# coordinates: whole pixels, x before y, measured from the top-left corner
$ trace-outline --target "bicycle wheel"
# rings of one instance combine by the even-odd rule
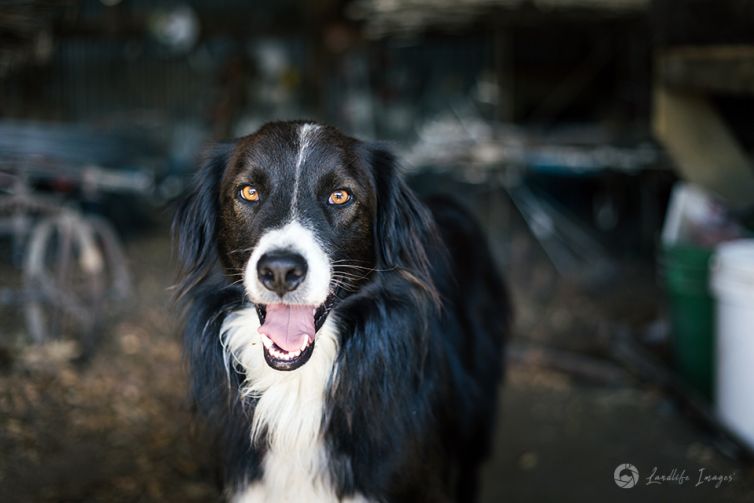
[[[39,222],[32,231],[28,244],[28,251],[24,266],[24,285],[28,298],[24,308],[28,333],[36,343],[59,338],[69,338],[78,342],[84,355],[90,352],[94,343],[94,336],[101,323],[106,284],[105,269],[103,255],[91,225],[75,213],[66,212],[60,215],[47,218]]]
[[[112,304],[119,305],[130,296],[132,287],[130,275],[122,245],[111,224],[106,220],[98,216],[88,215],[85,220],[91,225],[95,242],[101,251],[104,262],[104,273],[106,277],[106,299],[110,304],[107,308],[116,307]]]

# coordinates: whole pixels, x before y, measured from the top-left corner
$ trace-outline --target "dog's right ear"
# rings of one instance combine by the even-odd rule
[[[180,278],[177,287],[177,298],[181,299],[208,276],[218,261],[217,249],[215,242],[216,222],[219,210],[219,184],[235,144],[234,142],[216,144],[206,153],[201,167],[195,175],[190,193],[180,201],[172,223],[172,233],[180,264]]]

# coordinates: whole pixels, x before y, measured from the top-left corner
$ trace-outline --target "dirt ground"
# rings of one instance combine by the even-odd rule
[[[219,500],[207,463],[204,447],[194,436],[185,398],[185,378],[175,318],[167,288],[172,279],[167,229],[160,227],[126,241],[127,251],[136,286],[134,298],[103,334],[101,347],[89,365],[80,367],[69,362],[75,349],[61,342],[40,349],[6,349],[0,380],[0,502],[202,502]],[[513,362],[504,386],[494,456],[484,469],[483,501],[754,501],[754,470],[725,458],[695,424],[677,412],[672,402],[655,390],[631,382],[606,385],[580,382],[561,372]],[[524,295],[519,297],[519,331],[513,342],[557,343],[558,337],[547,337],[557,326],[586,338],[586,334],[609,330],[593,317],[591,304],[575,295],[560,303],[547,296],[547,321],[537,322],[545,313]],[[616,487],[612,471],[621,463],[633,463],[640,472],[639,484],[631,490]],[[646,486],[646,478],[655,466],[659,475],[685,470],[691,481]],[[700,467],[710,474],[733,474],[733,482],[696,485]],[[572,347],[584,346],[578,335],[568,340]]]
[[[0,502],[69,501],[116,502],[149,501],[212,501],[217,499],[217,493],[202,461],[205,453],[192,439],[192,427],[186,401],[184,368],[169,288],[172,280],[169,242],[166,228],[158,228],[146,235],[126,242],[129,265],[134,275],[135,293],[128,306],[122,306],[109,329],[101,334],[101,345],[92,361],[83,367],[71,363],[70,356],[76,350],[63,342],[50,345],[42,349],[27,348],[14,355],[13,364],[0,379]]]

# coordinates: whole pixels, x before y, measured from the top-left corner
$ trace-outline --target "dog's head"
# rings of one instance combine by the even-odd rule
[[[431,227],[431,219],[396,173],[394,158],[384,149],[355,140],[330,127],[308,122],[279,122],[265,125],[256,133],[216,148],[200,171],[194,189],[179,208],[175,222],[184,269],[180,290],[185,295],[222,269],[225,284],[242,284],[245,295],[258,311],[265,361],[276,370],[293,370],[306,363],[313,352],[317,332],[341,300],[353,294],[380,272],[394,271],[420,287],[431,289],[424,238]]]

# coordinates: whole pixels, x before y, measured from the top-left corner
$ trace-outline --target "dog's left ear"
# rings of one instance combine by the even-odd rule
[[[430,271],[428,252],[438,238],[433,219],[429,211],[418,199],[405,182],[400,174],[397,160],[391,152],[381,145],[364,145],[367,161],[373,173],[376,192],[376,213],[374,234],[375,244],[381,268],[396,269],[406,278],[429,293],[433,300],[437,301],[437,295]]]
[[[177,251],[181,266],[180,270],[181,278],[177,286],[177,298],[182,298],[207,277],[218,262],[215,236],[219,207],[219,187],[222,176],[235,143],[222,143],[216,145],[207,152],[202,166],[195,175],[191,192],[180,202],[172,223],[173,240],[177,245]]]

